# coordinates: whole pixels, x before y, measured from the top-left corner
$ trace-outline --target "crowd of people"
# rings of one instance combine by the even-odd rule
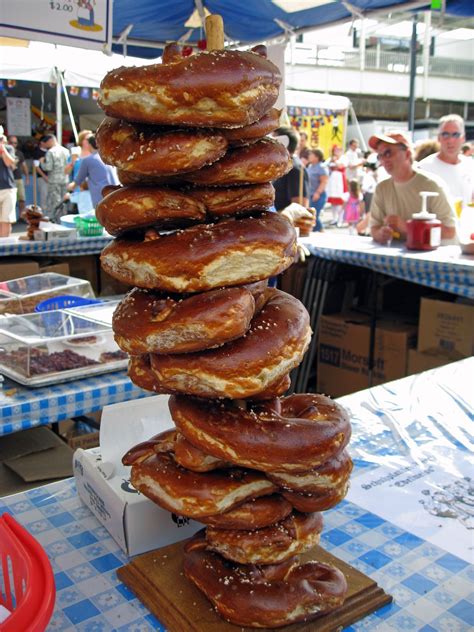
[[[472,143],[466,143],[464,120],[455,114],[440,118],[437,139],[422,140],[415,147],[405,133],[397,131],[373,136],[368,141],[370,151],[362,152],[357,139],[350,139],[345,152],[340,144],[333,144],[329,157],[319,148],[311,148],[306,133],[299,134],[293,127],[281,127],[272,134],[287,147],[292,159],[292,170],[275,183],[275,210],[281,211],[294,203],[313,209],[316,217],[314,231],[323,231],[322,212],[326,208],[331,214],[330,226],[348,226],[351,233],[371,236],[382,244],[406,237],[406,221],[420,209],[420,191],[430,191],[436,193],[430,200],[430,209],[442,222],[442,238],[447,241],[456,237],[456,210],[472,203],[474,194],[474,164]],[[21,217],[26,205],[25,185],[30,184],[31,172],[36,181],[37,203],[52,222],[59,222],[62,215],[72,212],[87,214],[92,212],[100,200],[104,186],[118,184],[116,169],[104,164],[97,150],[95,136],[91,130],[83,130],[78,134],[77,145],[67,149],[60,144],[54,134],[46,134],[38,140],[31,154],[34,171],[29,168],[16,136],[5,137],[2,130],[0,136],[0,237],[10,236],[12,224],[17,220],[16,207]]]
[[[315,231],[324,231],[321,215],[323,209],[329,210],[332,217],[328,225],[348,226],[350,233],[372,236],[378,243],[389,243],[394,239],[406,239],[406,221],[421,208],[420,191],[429,191],[438,194],[430,198],[429,209],[442,223],[442,238],[445,244],[455,239],[457,220],[461,208],[470,205],[474,200],[474,164],[472,143],[466,143],[464,122],[462,117],[453,114],[440,118],[437,139],[424,140],[414,145],[405,133],[396,131],[372,136],[368,141],[369,151],[362,152],[357,139],[350,139],[345,154],[340,144],[334,144],[328,157],[318,148],[310,148],[306,134],[299,135],[293,128],[281,128],[275,133],[278,139],[288,137],[286,145],[292,155],[293,167],[289,174],[274,184],[277,192],[276,209],[280,210],[293,201],[314,208],[316,212]]]
[[[21,218],[26,208],[25,184],[29,185],[31,177],[35,178],[36,192],[36,204],[50,221],[59,223],[62,216],[69,213],[87,214],[92,213],[102,196],[102,189],[108,185],[119,184],[115,168],[105,164],[97,151],[95,136],[91,130],[83,130],[78,134],[77,145],[67,148],[61,145],[54,134],[46,134],[39,138],[31,150],[31,167],[28,168],[27,161],[16,136],[4,136],[2,129],[0,136],[0,237],[8,237],[11,233],[11,227],[17,220],[17,209]]]

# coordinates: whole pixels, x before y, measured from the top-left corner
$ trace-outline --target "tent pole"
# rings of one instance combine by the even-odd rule
[[[415,104],[416,98],[415,91],[416,69],[416,55],[417,33],[417,16],[416,12],[413,16],[412,31],[410,50],[410,78],[409,101],[409,106],[408,129],[412,132],[414,131],[415,123]]]
[[[78,143],[78,134],[69,98],[62,74],[63,73],[59,73],[59,77],[64,91],[64,95],[69,115],[74,136],[76,144]]]
[[[55,68],[56,80],[56,137],[59,143],[62,144],[62,101],[61,94],[62,84],[60,76],[60,72],[58,68]]]
[[[364,151],[367,151],[367,145],[365,141],[365,139],[362,133],[354,108],[351,102],[350,109],[351,113],[351,117],[355,123],[361,143],[362,147]]]

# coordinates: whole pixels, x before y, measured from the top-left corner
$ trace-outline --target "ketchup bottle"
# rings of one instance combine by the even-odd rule
[[[441,243],[441,222],[434,213],[427,212],[427,198],[430,196],[437,196],[438,192],[423,191],[419,193],[422,197],[422,208],[421,212],[412,214],[412,219],[406,221],[407,229],[407,233],[406,248],[412,250],[435,250]]]

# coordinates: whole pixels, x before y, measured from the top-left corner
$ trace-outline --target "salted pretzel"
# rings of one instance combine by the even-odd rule
[[[175,50],[166,51],[164,63],[139,67],[122,67],[109,72],[101,82],[99,104],[107,115],[144,123],[201,127],[219,127],[230,128],[247,126],[255,122],[271,109],[277,98],[282,76],[277,67],[265,58],[266,50],[260,48],[259,53],[224,50],[205,52],[184,58],[178,56]]]
[[[277,489],[263,474],[238,468],[201,473],[193,472],[177,465],[170,453],[158,453],[154,450],[146,457],[134,463],[134,453],[132,448],[123,459],[124,465],[132,465],[130,481],[134,487],[154,502],[169,511],[195,519],[224,512],[249,499],[274,493]],[[144,449],[139,445],[140,458]]]
[[[150,289],[157,289],[179,293],[204,291],[220,287],[239,285],[265,279],[286,269],[294,260],[297,246],[295,229],[287,220],[276,213],[263,213],[258,218],[230,219],[214,224],[201,224],[162,236],[155,234],[150,238],[136,237],[118,238],[106,246],[101,255],[101,263],[104,270],[115,278],[127,284]]]
[[[279,127],[281,111],[273,108],[253,124],[239,128],[227,129],[223,129],[222,132],[229,142],[229,146],[238,146],[254,142],[263,138]]]
[[[181,300],[176,296],[172,297],[146,290],[135,288],[124,297],[114,312],[112,323],[116,341],[121,349],[133,355],[140,355],[148,352],[159,353],[186,353],[216,347],[244,335],[255,312],[255,300],[250,289],[243,286],[215,290],[190,296]]]
[[[101,199],[96,208],[96,218],[104,226],[108,233],[115,236],[127,231],[152,226],[162,229],[171,229],[181,227],[198,222],[205,222],[207,218],[205,205],[198,198],[187,195],[181,192],[162,187],[150,187],[116,187]]]
[[[149,176],[171,176],[188,171],[192,171],[211,164],[225,154],[228,144],[224,136],[218,131],[173,129],[165,131],[147,126],[140,126],[120,119],[106,118],[100,124],[96,134],[96,141],[103,161],[120,169]]]
[[[268,290],[270,298],[263,308],[252,320],[249,329],[245,335],[218,348],[188,354],[150,355],[151,368],[157,380],[159,390],[171,393],[184,393],[212,399],[228,398],[232,399],[251,398],[265,391],[267,398],[270,394],[267,389],[274,383],[279,383],[293,367],[298,365],[305,352],[310,340],[311,332],[308,313],[302,304],[294,297],[278,290]],[[214,453],[189,437],[187,424],[183,433],[193,443],[210,454]],[[218,404],[210,403],[210,410],[214,410]],[[173,416],[177,424],[182,422]]]
[[[251,499],[226,512],[212,516],[200,517],[199,521],[211,526],[215,527],[220,530],[229,529],[242,529],[247,530],[262,529],[280,522],[289,516],[293,509],[291,504],[279,494],[271,494],[273,495]]]
[[[269,138],[265,138],[252,144],[228,149],[224,156],[220,159],[195,171],[179,174],[183,181],[206,186],[230,186],[252,184],[260,184],[279,179],[292,169],[292,160],[286,148],[279,142]]]
[[[325,395],[303,394],[294,394],[280,400],[281,412],[263,403],[248,404],[246,410],[232,402],[205,402],[200,399],[186,396],[171,396],[169,403],[172,418],[180,432],[194,445],[202,449],[205,453],[241,466],[249,467],[268,472],[306,472],[321,465],[341,452],[348,443],[351,431],[348,415],[344,408]]]
[[[324,613],[335,609],[343,603],[347,590],[347,582],[342,572],[333,566],[318,562],[308,562],[300,565],[295,559],[276,565],[263,566],[243,565],[226,560],[220,555],[208,550],[204,536],[200,533],[192,538],[185,546],[184,561],[184,571],[186,576],[201,590],[224,619],[237,625],[261,628],[276,628],[300,621],[308,621]]]
[[[278,564],[295,555],[303,553],[319,543],[319,538],[323,525],[322,515],[318,513],[302,513],[294,512],[282,521],[267,527],[254,530],[232,529],[223,529],[212,527],[206,527],[206,538],[209,550],[213,550],[227,559],[244,564]]]

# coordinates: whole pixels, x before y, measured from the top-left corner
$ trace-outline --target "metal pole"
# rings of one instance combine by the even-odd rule
[[[415,103],[416,99],[415,90],[416,68],[416,55],[417,33],[417,16],[416,12],[413,16],[412,33],[410,51],[410,78],[409,101],[409,108],[408,127],[410,131],[414,132],[415,122]]]
[[[425,28],[423,48],[423,67],[424,71],[423,84],[423,98],[426,102],[428,99],[429,67],[430,55],[431,27],[431,11],[426,11],[424,15],[424,22]]]
[[[60,77],[60,72],[58,68],[55,68],[56,80],[56,136],[59,144],[62,144],[62,97],[61,93],[62,87],[62,83]]]

